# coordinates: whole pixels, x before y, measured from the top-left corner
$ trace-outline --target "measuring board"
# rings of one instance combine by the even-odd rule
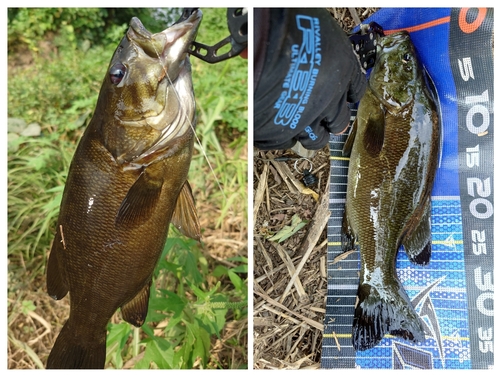
[[[345,203],[349,159],[342,157],[342,147],[348,135],[332,136],[330,140],[331,166],[330,204],[331,215],[328,225],[328,288],[321,364],[323,368],[362,368],[483,369],[493,367],[493,102],[493,60],[492,51],[493,9],[483,9],[403,8],[399,9],[383,9],[364,22],[376,21],[388,33],[401,29],[408,30],[422,61],[434,81],[439,96],[442,128],[442,152],[431,199],[432,256],[429,266],[412,265],[403,250],[398,252],[396,263],[397,274],[424,326],[426,338],[423,343],[416,344],[388,335],[375,348],[361,352],[354,352],[351,339],[353,316],[359,277],[359,252],[355,251],[339,262],[333,262],[342,252],[340,245],[341,226]]]

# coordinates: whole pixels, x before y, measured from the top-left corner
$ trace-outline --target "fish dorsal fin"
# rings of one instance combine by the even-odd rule
[[[163,179],[151,175],[146,168],[129,190],[121,204],[116,217],[115,222],[116,225],[139,225],[145,222],[152,214],[157,204],[160,197],[163,183]]]
[[[377,156],[382,149],[384,141],[385,131],[385,112],[381,104],[372,108],[365,125],[365,130],[363,138],[363,144],[365,149],[369,155],[373,156]]]
[[[345,143],[342,152],[342,156],[346,157],[350,156],[356,135],[357,129],[357,118],[356,118],[353,123],[351,127],[351,130]]]
[[[194,199],[191,188],[187,180],[185,181],[177,200],[176,206],[171,221],[173,225],[184,235],[198,241],[201,239],[201,231],[196,209]]]

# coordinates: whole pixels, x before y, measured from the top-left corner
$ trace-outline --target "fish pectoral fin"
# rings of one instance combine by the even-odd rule
[[[134,326],[139,327],[143,325],[147,315],[150,292],[151,280],[150,282],[143,287],[143,288],[132,300],[121,306],[121,310],[123,319]]]
[[[63,275],[64,270],[61,266],[59,262],[60,254],[61,251],[64,251],[64,246],[60,232],[61,228],[58,228],[52,246],[47,266],[47,291],[50,296],[55,300],[59,300],[65,297],[68,292],[68,288]]]
[[[363,144],[365,148],[369,155],[373,156],[377,156],[382,149],[384,141],[385,131],[385,112],[381,104],[373,106],[372,107],[365,125],[365,131],[363,137]]]
[[[431,234],[430,201],[429,199],[425,204],[423,213],[415,214],[411,221],[415,223],[412,228],[409,229],[406,235],[402,238],[401,242],[410,261],[419,265],[426,265],[429,263],[431,255]]]
[[[422,342],[425,338],[425,336],[421,322],[410,301],[400,283],[397,281],[391,285],[385,285],[381,292],[374,287],[368,284],[361,284],[358,289],[358,303],[355,309],[353,324],[352,338],[353,346],[356,351],[362,351],[373,348],[381,341],[385,334],[390,333],[394,335],[413,342]]]
[[[200,241],[201,237],[201,231],[192,191],[188,181],[185,182],[178,197],[171,221],[178,230],[184,235],[195,240]]]
[[[157,204],[160,197],[163,184],[163,178],[149,173],[148,169],[146,168],[132,186],[125,197],[120,206],[115,219],[115,225],[138,225],[144,223],[152,214]]]
[[[358,119],[356,118],[353,123],[349,134],[343,148],[342,153],[343,156],[346,157],[350,156],[356,135],[357,129],[357,125]]]

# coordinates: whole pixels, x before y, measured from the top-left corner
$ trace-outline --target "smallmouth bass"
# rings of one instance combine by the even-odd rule
[[[58,300],[70,292],[70,316],[61,331],[48,358],[47,368],[104,368],[106,351],[106,325],[119,307],[125,321],[140,327],[146,319],[152,274],[165,244],[170,222],[177,226],[184,235],[200,240],[200,229],[192,194],[187,178],[193,149],[195,116],[195,104],[188,50],[196,35],[202,16],[201,10],[192,9],[173,26],[156,34],[150,33],[136,17],[131,20],[129,29],[114,53],[102,85],[94,114],[78,145],[71,164],[64,191],[54,239],[47,266],[47,287],[49,295]]]
[[[372,348],[378,344],[387,332],[413,342],[422,342],[425,338],[422,324],[396,274],[395,266],[397,251],[402,245],[412,263],[424,265],[429,262],[431,254],[431,227],[430,218],[431,192],[438,163],[440,136],[439,120],[435,102],[426,84],[425,72],[420,65],[408,32],[402,31],[379,39],[376,61],[370,76],[367,90],[359,104],[357,117],[344,148],[344,153],[350,155],[345,213],[342,226],[342,246],[345,251],[354,248],[357,239],[361,258],[361,270],[353,323],[352,339],[355,350],[364,350]]]

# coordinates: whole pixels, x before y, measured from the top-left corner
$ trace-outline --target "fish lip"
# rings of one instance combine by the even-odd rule
[[[163,31],[153,34],[145,28],[141,21],[137,17],[133,17],[130,22],[129,28],[126,34],[128,39],[130,40],[152,57],[158,57],[165,59],[170,55],[174,55],[173,59],[183,58],[182,54],[188,52],[187,50],[196,37],[198,29],[202,19],[202,11],[196,8],[187,19],[181,19]],[[182,43],[177,42],[182,39]]]
[[[164,37],[164,46],[161,54],[163,58],[167,58],[167,52],[179,55],[186,53],[189,47],[196,37],[202,18],[202,11],[196,8],[187,19],[178,21],[168,28],[152,36],[154,38],[160,36]],[[181,38],[184,41],[176,51],[171,51],[171,45]]]

